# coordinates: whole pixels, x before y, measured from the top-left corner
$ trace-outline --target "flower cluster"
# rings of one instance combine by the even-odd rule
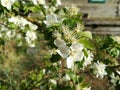
[[[10,10],[12,6],[17,0],[1,0],[1,2],[2,6],[3,6]]]
[[[46,15],[46,20],[44,20],[44,22],[47,26],[48,27],[55,25],[58,23],[62,22],[61,21],[57,15],[56,14],[52,14],[50,15]]]
[[[40,5],[38,4],[44,5],[46,3],[45,0],[30,0],[32,1],[34,5]]]
[[[118,85],[117,84],[117,83],[120,84],[120,78],[117,74],[116,77],[114,73],[111,73],[110,78],[111,78],[110,82],[113,83],[114,86]],[[119,75],[120,75],[120,74],[119,73]]]
[[[1,25],[0,30],[1,28],[0,33],[0,38],[3,38],[7,40],[11,40],[10,39],[15,37],[16,32],[13,30],[11,30],[3,25]]]
[[[81,16],[82,16],[79,12],[79,8],[73,5],[70,7],[59,7],[57,6],[61,5],[61,0],[50,0],[49,2],[46,0],[0,0],[0,7],[1,5],[0,14],[0,20],[1,18],[0,25],[0,60],[3,53],[1,53],[2,49],[1,48],[3,44],[1,43],[5,43],[8,41],[13,41],[17,44],[16,47],[18,46],[26,48],[26,46],[32,47],[31,51],[29,52],[33,52],[35,48],[36,44],[40,46],[41,40],[40,38],[44,36],[44,38],[47,44],[46,43],[47,47],[48,48],[53,52],[49,54],[45,58],[49,59],[52,63],[48,62],[47,65],[45,60],[42,60],[45,64],[47,66],[42,65],[40,66],[46,68],[37,76],[40,78],[39,81],[40,82],[37,86],[42,90],[46,89],[44,88],[49,88],[49,90],[57,90],[60,86],[61,90],[63,87],[68,90],[89,90],[92,88],[88,82],[88,84],[84,83],[84,81],[82,75],[86,75],[86,73],[91,73],[91,72],[98,78],[103,79],[106,75],[106,77],[111,78],[110,81],[114,86],[117,86],[120,82],[120,77],[119,64],[118,59],[120,55],[120,37],[118,36],[112,36],[108,38],[103,40],[99,40],[95,42],[96,39],[92,41],[92,35],[90,31],[86,31],[83,23],[81,20]],[[31,90],[29,84],[27,90]],[[34,74],[32,79],[36,79],[35,78]],[[31,87],[38,81],[35,81],[35,82]],[[35,13],[36,17],[33,17]],[[26,86],[24,90],[26,90],[27,86]],[[95,43],[96,45],[93,44]]]
[[[67,68],[72,68],[70,69],[74,70],[74,63],[80,61],[81,63],[84,59],[83,66],[84,67],[88,65],[92,63],[91,62],[93,59],[93,55],[89,50],[86,56],[84,53],[84,49],[83,51],[84,47],[84,45],[80,43],[74,43],[69,47],[67,46],[64,40],[56,39],[54,42],[54,44],[58,47],[57,52],[61,57],[66,58]]]
[[[93,70],[93,74],[97,75],[96,76],[96,77],[100,77],[101,79],[105,76],[103,75],[107,75],[107,72],[105,71],[106,67],[106,65],[102,63],[99,63],[99,60],[98,62],[93,64],[91,67]]]
[[[23,32],[26,28],[27,27],[30,29],[25,31],[26,35],[25,34],[25,39],[28,44],[28,46],[33,47],[35,47],[35,41],[37,38],[37,36],[35,30],[37,30],[38,26],[35,25],[30,22],[24,18],[20,16],[14,16],[10,18],[7,20],[11,23],[13,23],[20,28],[21,33],[23,29]],[[23,38],[20,36],[20,32],[19,35],[18,39]],[[21,44],[18,44],[19,47]],[[19,41],[19,43],[20,43],[20,42]],[[22,42],[21,41],[21,43],[22,43]]]
[[[30,22],[24,18],[20,16],[13,16],[7,20],[12,23],[13,23],[18,26],[21,28],[19,29],[24,29],[27,24],[31,30],[35,30],[39,27],[35,25]]]

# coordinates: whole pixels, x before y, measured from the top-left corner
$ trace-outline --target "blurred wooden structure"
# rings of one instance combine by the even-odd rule
[[[120,0],[106,0],[106,2],[104,3],[89,3],[88,0],[62,0],[62,4],[65,6],[69,6],[73,4],[74,5],[78,6],[80,8],[80,12],[88,16],[89,17],[84,18],[84,22],[87,30],[93,31],[92,32],[93,34],[106,35],[120,35]]]

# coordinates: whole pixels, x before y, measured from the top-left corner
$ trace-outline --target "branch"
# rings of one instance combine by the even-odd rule
[[[20,15],[21,16],[32,23],[38,26],[40,28],[38,29],[42,31],[41,26],[42,28],[42,24],[40,23],[36,20],[31,17],[28,17],[28,15],[25,15],[21,12],[19,12],[13,9],[12,11],[14,11],[12,12],[16,14],[14,15]]]
[[[41,23],[40,23],[33,19],[33,18],[21,15],[23,17],[32,23],[40,27],[42,26]]]

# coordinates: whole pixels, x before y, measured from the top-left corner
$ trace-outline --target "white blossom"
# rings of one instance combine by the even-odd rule
[[[69,81],[71,79],[69,75],[67,74],[62,78],[66,81]]]
[[[57,81],[53,79],[50,79],[50,81],[48,81],[56,85],[57,83]]]
[[[93,60],[93,54],[94,53],[90,52],[90,50],[87,50],[87,56],[84,55],[84,58],[83,67],[87,67],[85,66],[90,65]]]
[[[48,26],[46,27],[49,27],[56,24],[61,22],[60,18],[55,14],[51,14],[53,15],[46,15],[46,20],[42,21]]]
[[[30,29],[32,30],[36,30],[38,27],[30,22],[24,18],[20,16],[14,16],[10,18],[9,17],[8,21],[14,23],[16,25],[20,26],[21,30],[22,29],[26,26],[24,25],[29,25]]]
[[[74,68],[74,62],[78,61],[82,61],[84,56],[84,54],[82,50],[83,50],[84,46],[82,44],[78,43],[73,43],[69,48],[66,44],[65,41],[60,39],[56,39],[54,42],[54,44],[58,47],[57,52],[61,57],[66,58],[67,69],[68,68],[69,68],[73,70]]]
[[[32,0],[32,1],[34,5],[38,5],[38,1],[36,0]]]
[[[7,30],[9,31],[6,31],[6,35],[5,36],[9,39],[14,37],[15,36],[15,32],[11,30]]]
[[[34,47],[35,46],[34,42],[37,38],[36,33],[33,31],[27,31],[26,33],[26,37],[25,38],[27,42],[30,47]]]
[[[69,56],[66,61],[67,65],[67,68],[69,68],[73,70],[74,68],[74,61],[72,56]]]
[[[56,39],[54,42],[54,44],[58,47],[57,52],[61,57],[66,58],[70,53],[70,48],[67,46],[65,41],[61,39]]]
[[[69,47],[65,45],[62,45],[58,47],[57,52],[62,58],[67,58],[70,53],[70,48]]]
[[[120,75],[120,70],[115,71]]]
[[[82,44],[78,43],[74,43],[70,46],[71,50],[71,54],[67,57],[67,62],[66,60],[67,64],[67,67],[72,69],[73,71],[74,67],[74,62],[78,61],[82,61],[84,56],[84,53],[82,51],[84,47]]]
[[[46,3],[45,0],[32,0],[33,4],[36,5],[40,5],[38,4],[44,5]]]
[[[10,22],[13,22],[14,24],[19,25],[21,23],[19,23],[21,19],[21,17],[19,16],[13,16],[7,20]]]
[[[82,88],[82,90],[91,90],[91,87],[84,87],[86,88]]]
[[[5,7],[10,10],[12,6],[16,0],[1,0],[1,5]]]
[[[78,33],[82,31],[83,29],[84,31],[84,25],[79,23],[78,23],[76,28],[75,29],[76,32]]]
[[[56,0],[56,6],[62,5],[61,0]]]
[[[63,40],[59,38],[55,40],[54,43],[57,47],[60,47],[62,45],[66,45],[66,42]]]
[[[29,26],[31,30],[35,30],[39,27],[35,25],[30,22],[29,21]]]
[[[71,5],[73,6],[68,9],[71,15],[73,15],[78,14],[79,10],[79,8],[74,5]]]
[[[6,27],[2,25],[1,24],[0,33],[0,37],[4,38],[2,37],[4,37],[9,40],[15,36],[16,32],[14,30],[10,30]]]
[[[111,78],[110,82],[113,83],[114,86],[116,86],[116,82],[117,84],[118,80],[120,85],[120,77],[117,75],[116,77],[114,73],[113,72],[110,76]]]
[[[64,35],[64,39],[67,41],[71,42],[72,43],[77,43],[79,41],[77,41],[75,32],[71,31],[68,26],[64,26],[63,24],[62,29],[62,31]]]
[[[99,60],[98,62],[93,64],[91,67],[93,70],[93,74],[97,75],[96,76],[96,77],[100,77],[101,79],[105,76],[103,75],[107,75],[107,72],[105,71],[106,67],[106,65],[102,63],[99,63]]]
[[[2,24],[0,29],[2,29],[0,31],[3,32],[8,30],[8,28],[7,28],[3,25]]]
[[[78,84],[77,86],[76,84],[76,90],[91,90],[91,87],[82,87],[82,86]]]
[[[45,74],[46,70],[47,69],[43,69],[43,74]]]
[[[46,4],[45,0],[38,0],[38,3],[43,5]]]
[[[61,39],[62,35],[62,34],[57,31],[56,30],[53,34],[53,37],[60,39]]]
[[[26,39],[28,43],[35,40],[36,38],[37,40],[36,33],[33,31],[27,31],[26,35]]]

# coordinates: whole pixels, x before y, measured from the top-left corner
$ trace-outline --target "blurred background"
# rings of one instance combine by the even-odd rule
[[[83,19],[87,30],[93,31],[92,32],[93,34],[106,35],[119,35],[120,33],[120,0],[62,0],[62,4],[66,6],[69,6],[73,4],[74,5],[78,6],[80,9],[80,11],[83,15]]]

